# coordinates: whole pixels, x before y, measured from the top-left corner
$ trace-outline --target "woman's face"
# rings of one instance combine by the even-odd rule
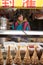
[[[23,15],[20,15],[18,18],[19,21],[23,21]]]

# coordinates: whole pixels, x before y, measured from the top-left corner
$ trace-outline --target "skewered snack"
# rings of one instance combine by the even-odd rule
[[[39,61],[36,50],[37,48],[37,46],[35,46],[34,52],[32,58],[31,59],[32,65],[38,65],[39,63]]]
[[[12,65],[13,62],[10,50],[10,46],[9,45],[8,50],[6,61],[6,65]]]
[[[40,64],[43,65],[43,51],[40,59]]]
[[[31,63],[31,61],[29,53],[28,46],[26,52],[23,62],[23,64],[28,65],[32,64]]]
[[[0,48],[0,65],[3,65],[4,62],[2,52]]]
[[[21,61],[20,50],[20,46],[18,46],[18,50],[14,59],[14,64],[21,65]]]

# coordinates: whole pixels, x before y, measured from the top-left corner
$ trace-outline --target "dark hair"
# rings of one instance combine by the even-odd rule
[[[18,9],[15,11],[14,18],[14,22],[16,22],[17,21],[19,16],[22,15],[23,15],[23,14],[20,9]]]

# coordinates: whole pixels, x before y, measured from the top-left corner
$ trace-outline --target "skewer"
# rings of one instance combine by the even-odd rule
[[[14,64],[21,65],[21,59],[20,50],[20,46],[18,46],[18,50],[14,59]]]
[[[37,46],[35,44],[34,49],[35,47],[33,55],[31,59],[32,63],[32,65],[38,65],[39,63],[39,61],[36,50],[37,50]]]
[[[8,49],[6,61],[6,65],[12,65],[13,62],[10,50],[10,46],[9,45]]]
[[[4,62],[2,52],[0,48],[0,65],[3,65]]]
[[[28,46],[26,52],[26,53],[24,57],[23,63],[26,65],[30,65],[31,63],[31,61],[29,53]]]
[[[40,64],[43,65],[43,51],[40,59]]]

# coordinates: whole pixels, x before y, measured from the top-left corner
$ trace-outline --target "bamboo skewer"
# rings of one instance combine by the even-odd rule
[[[12,65],[13,62],[10,50],[10,46],[9,45],[8,49],[6,61],[6,65]]]
[[[26,65],[28,65],[32,62],[31,61],[29,53],[28,46],[26,52],[26,53],[24,57],[23,63]]]
[[[3,65],[4,62],[2,52],[0,48],[0,65]]]
[[[14,59],[14,63],[20,65],[21,64],[21,60],[20,51],[20,46],[18,46],[18,50]]]
[[[43,51],[40,59],[40,64],[43,65]]]
[[[39,61],[36,50],[37,50],[37,46],[33,47],[35,48],[34,51],[33,55],[31,59],[32,63],[32,65],[38,65],[39,63]]]

